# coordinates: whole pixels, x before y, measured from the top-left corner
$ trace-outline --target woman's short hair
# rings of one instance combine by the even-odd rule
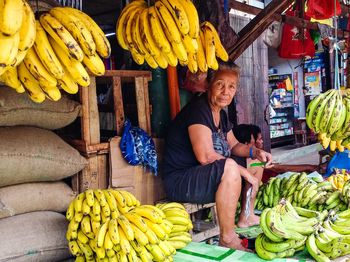
[[[239,79],[240,73],[240,67],[232,61],[228,60],[230,61],[225,62],[219,59],[218,58],[218,63],[219,65],[218,70],[209,69],[207,73],[207,82],[210,83],[215,77],[217,72],[219,72],[222,70],[228,70],[232,71],[232,73],[236,74]]]
[[[257,140],[259,132],[260,134],[261,132],[261,131],[260,127],[255,125],[249,124],[240,124],[233,128],[233,131],[234,135],[239,142],[245,144],[245,143],[249,144],[251,140],[251,135],[253,135],[254,139]]]

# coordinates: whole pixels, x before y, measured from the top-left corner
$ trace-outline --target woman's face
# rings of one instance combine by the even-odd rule
[[[232,100],[236,93],[238,84],[238,78],[237,74],[229,70],[221,70],[216,73],[214,78],[210,84],[208,91],[209,99],[211,105],[215,107],[222,108],[229,105],[232,101]]]

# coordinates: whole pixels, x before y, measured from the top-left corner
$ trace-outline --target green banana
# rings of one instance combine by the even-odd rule
[[[280,258],[293,256],[295,252],[295,250],[293,249],[289,249],[282,252],[276,252],[278,253],[272,252],[270,252],[263,248],[262,242],[263,234],[261,234],[256,238],[255,245],[255,249],[259,257],[260,257],[266,260],[272,260],[276,258]]]
[[[268,226],[266,220],[267,214],[271,209],[272,208],[267,208],[265,209],[264,209],[260,217],[260,226],[262,230],[267,237],[268,238],[274,242],[282,242],[284,241],[283,238],[280,237],[275,234],[271,230]]]
[[[294,246],[296,241],[294,240],[287,240],[283,242],[277,243],[272,241],[265,236],[267,235],[262,234],[262,237],[261,242],[264,249],[270,252],[276,253],[278,252],[282,252],[293,247]]]
[[[336,93],[336,90],[332,90],[329,94],[324,97],[318,104],[314,112],[312,120],[312,126],[314,127],[314,131],[317,133],[319,132],[320,122],[322,119],[323,113],[327,104],[328,100],[332,98]]]
[[[324,93],[315,97],[309,104],[307,108],[306,115],[306,122],[308,126],[310,129],[314,129],[314,127],[312,121],[315,110],[317,107],[317,106],[322,100],[325,97],[326,93]]]
[[[330,262],[330,260],[317,246],[315,240],[315,235],[313,234],[311,234],[308,238],[306,242],[306,246],[309,253],[317,262]]]

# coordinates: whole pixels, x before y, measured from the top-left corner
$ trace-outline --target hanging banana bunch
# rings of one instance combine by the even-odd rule
[[[119,44],[124,50],[129,50],[134,61],[140,65],[145,62],[152,68],[167,68],[168,65],[175,66],[179,63],[183,66],[188,66],[189,70],[194,73],[199,70],[205,72],[210,68],[216,70],[218,67],[217,57],[224,61],[228,61],[228,54],[222,45],[218,34],[215,28],[211,23],[206,21],[200,24],[197,11],[191,0],[162,0],[156,1],[154,6],[148,6],[146,1],[140,0],[135,0],[126,6],[122,11],[118,19],[116,27],[116,36]]]
[[[35,20],[34,12],[25,0],[7,0],[0,4],[0,81],[20,93],[27,91],[28,95],[34,102],[41,103],[47,98],[57,102],[61,97],[61,90],[71,94],[78,93],[78,86],[87,87],[90,83],[90,77],[88,72],[100,76],[105,73],[105,67],[102,58],[109,58],[111,51],[110,44],[101,28],[86,14],[76,9],[68,7],[56,7],[41,15],[39,20]]]

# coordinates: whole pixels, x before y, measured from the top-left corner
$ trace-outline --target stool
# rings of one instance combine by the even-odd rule
[[[302,145],[306,146],[307,144],[307,131],[305,130],[295,130],[294,132],[295,140],[295,144],[298,145],[302,144]],[[299,138],[301,138],[301,143],[299,142]]]
[[[192,240],[194,242],[200,242],[219,235],[220,231],[219,228],[216,208],[216,204],[215,203],[203,204],[199,204],[183,203],[183,204],[187,211],[190,215],[193,225],[193,229],[191,230]],[[212,221],[208,222],[201,220],[196,219],[196,213],[200,211],[205,209],[209,209],[209,207],[212,215]]]

